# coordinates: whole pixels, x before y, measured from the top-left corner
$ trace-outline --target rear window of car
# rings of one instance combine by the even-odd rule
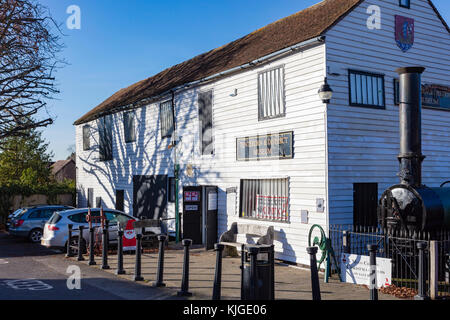
[[[60,221],[62,217],[56,212],[55,211],[49,220],[48,223],[51,224],[55,224]]]

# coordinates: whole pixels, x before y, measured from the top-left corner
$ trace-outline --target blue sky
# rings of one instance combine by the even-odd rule
[[[191,0],[187,1],[175,0],[156,1],[147,0],[38,0],[49,8],[52,15],[63,27],[65,48],[61,54],[70,64],[56,72],[57,86],[60,91],[55,100],[49,101],[49,114],[57,118],[55,123],[44,130],[44,136],[50,143],[50,149],[55,153],[55,160],[64,159],[69,155],[68,148],[75,144],[75,130],[73,122],[120,89],[159,72],[166,68],[234,40],[270,23],[315,4],[319,0]],[[78,5],[81,10],[81,30],[68,30],[64,24],[69,15],[65,10],[71,5]],[[446,0],[433,0],[446,21],[450,23],[450,2]]]

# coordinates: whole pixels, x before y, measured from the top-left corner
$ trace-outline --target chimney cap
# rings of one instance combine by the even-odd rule
[[[421,67],[405,67],[396,69],[397,74],[414,73],[418,73],[422,74],[425,70],[427,68]]]

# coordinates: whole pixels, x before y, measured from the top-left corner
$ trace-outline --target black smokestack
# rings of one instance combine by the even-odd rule
[[[422,154],[422,138],[421,121],[422,99],[421,75],[426,69],[422,67],[408,67],[395,70],[400,76],[399,86],[400,90],[399,96],[400,100],[400,153],[398,157],[400,164],[400,170],[399,175],[402,184],[408,185],[414,187],[420,187],[422,184],[422,163],[425,158]]]

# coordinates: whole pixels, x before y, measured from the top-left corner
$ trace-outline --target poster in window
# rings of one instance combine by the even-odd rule
[[[287,209],[288,211],[288,197],[274,196],[270,196],[258,195],[256,196],[257,202],[257,207],[256,218],[259,219],[271,220],[282,221],[287,221],[288,214]]]

